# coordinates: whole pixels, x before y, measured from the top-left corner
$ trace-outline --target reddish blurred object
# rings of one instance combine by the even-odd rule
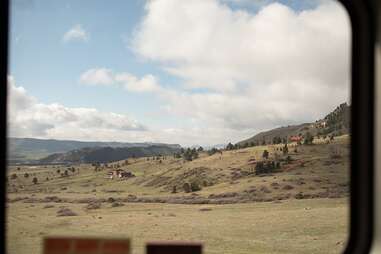
[[[103,254],[130,254],[130,243],[128,239],[112,239],[92,238],[58,237],[49,237],[44,239],[44,254]]]

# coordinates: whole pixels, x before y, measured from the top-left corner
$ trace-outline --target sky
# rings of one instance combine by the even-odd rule
[[[8,136],[93,141],[153,142],[176,143],[184,146],[225,144],[248,138],[261,131],[282,126],[314,121],[321,118],[341,103],[350,100],[350,27],[347,13],[338,2],[326,0],[284,1],[256,0],[142,0],[116,1],[85,0],[81,1],[11,0],[10,61],[8,80]]]

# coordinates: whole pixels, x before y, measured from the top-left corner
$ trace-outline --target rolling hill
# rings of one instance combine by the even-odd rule
[[[342,103],[334,110],[328,114],[322,119],[317,120],[312,123],[305,123],[297,125],[293,125],[282,127],[277,128],[267,131],[261,132],[250,138],[244,140],[237,143],[237,145],[244,146],[249,146],[267,144],[273,144],[276,138],[284,139],[288,139],[292,136],[305,136],[307,132],[311,133],[313,136],[322,135],[322,136],[331,135],[337,136],[349,133],[350,117],[350,106],[346,103]]]
[[[116,161],[131,158],[152,156],[165,155],[172,155],[172,154],[180,151],[180,146],[156,145],[150,145],[152,146],[138,147],[90,147],[73,150],[65,153],[59,153],[53,154],[39,160],[39,163],[43,164],[60,163],[93,163],[98,162],[102,163]]]

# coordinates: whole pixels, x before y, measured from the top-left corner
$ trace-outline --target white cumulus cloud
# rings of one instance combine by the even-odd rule
[[[110,85],[112,84],[120,86],[129,91],[134,92],[142,93],[147,92],[155,92],[160,90],[161,88],[156,77],[150,74],[145,75],[140,78],[132,74],[126,72],[114,73],[111,69],[103,68],[95,68],[85,71],[80,77],[79,82],[83,84],[94,85]]]
[[[114,75],[110,69],[104,68],[93,68],[95,69],[90,69],[84,72],[80,77],[80,83],[84,84],[95,85],[109,85],[114,83]]]
[[[88,32],[84,30],[80,24],[77,24],[71,28],[64,34],[63,39],[64,42],[75,41],[87,41],[89,40],[89,36]]]
[[[122,136],[126,138],[138,132],[144,132],[147,128],[135,120],[125,115],[111,112],[103,112],[93,108],[76,108],[66,107],[60,104],[55,103],[51,104],[45,104],[40,102],[35,98],[29,95],[24,88],[16,85],[12,76],[8,76],[8,127],[8,136],[15,137],[63,138],[71,139],[92,140],[109,138],[113,140]]]
[[[231,9],[224,1],[210,0],[179,1],[174,0],[147,1],[145,8],[146,13],[138,27],[130,44],[138,56],[157,64],[165,71],[183,81],[183,91],[163,91],[159,94],[164,100],[166,110],[176,115],[190,117],[201,125],[238,130],[261,130],[277,126],[316,120],[333,109],[340,103],[349,100],[350,88],[350,23],[346,12],[342,6],[334,1],[321,1],[315,8],[302,11],[296,11],[285,5],[278,3],[271,3],[264,6],[256,13],[251,13],[243,9]],[[204,92],[197,92],[201,88]]]

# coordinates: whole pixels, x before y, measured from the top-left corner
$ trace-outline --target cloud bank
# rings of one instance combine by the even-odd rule
[[[183,91],[166,91],[164,97],[169,111],[178,115],[187,115],[216,128],[220,126],[240,130],[259,130],[287,124],[312,121],[326,113],[343,101],[348,101],[350,93],[349,85],[350,41],[350,26],[347,14],[343,7],[334,1],[322,1],[316,8],[297,12],[285,5],[278,3],[268,4],[254,14],[243,10],[232,10],[224,1],[210,0],[179,1],[173,0],[147,1],[145,8],[146,13],[136,30],[130,46],[140,58],[159,65],[166,72],[183,80]],[[201,88],[204,92],[196,92]]]
[[[93,108],[70,108],[57,103],[51,104],[45,104],[40,102],[35,98],[29,95],[24,88],[15,84],[15,80],[12,76],[8,76],[8,136],[15,137],[32,137],[47,138],[93,140],[108,138],[112,140],[118,139],[121,134],[146,131],[146,127],[135,120],[128,117],[128,116],[111,112],[102,112]]]
[[[258,11],[253,13],[241,8],[230,8],[226,0],[195,0],[189,1],[167,0],[146,1],[144,14],[129,41],[128,48],[133,51],[143,64],[147,62],[180,81],[175,85],[163,84],[159,77],[148,73],[138,76],[128,71],[118,72],[111,68],[94,67],[83,72],[79,79],[79,83],[90,86],[107,86],[121,88],[130,93],[148,93],[159,98],[160,108],[167,114],[161,114],[163,125],[169,116],[176,116],[181,127],[168,126],[146,126],[126,116],[112,113],[103,113],[91,108],[68,108],[59,104],[43,104],[27,94],[21,86],[11,85],[12,111],[10,123],[13,135],[64,138],[133,141],[148,141],[187,144],[210,144],[235,142],[253,135],[262,130],[292,124],[313,121],[323,116],[350,97],[350,24],[345,9],[334,1],[321,1],[312,9],[296,11],[283,4],[262,1]],[[67,31],[67,40],[88,38],[88,34],[79,26]]]
[[[116,85],[122,87],[127,90],[133,92],[141,92],[139,93],[148,92],[152,92],[159,91],[161,88],[158,83],[157,78],[150,74],[144,76],[139,78],[131,74],[126,72],[116,73],[110,69],[106,68],[94,68],[86,71],[81,75],[79,81],[81,84],[92,85]]]

